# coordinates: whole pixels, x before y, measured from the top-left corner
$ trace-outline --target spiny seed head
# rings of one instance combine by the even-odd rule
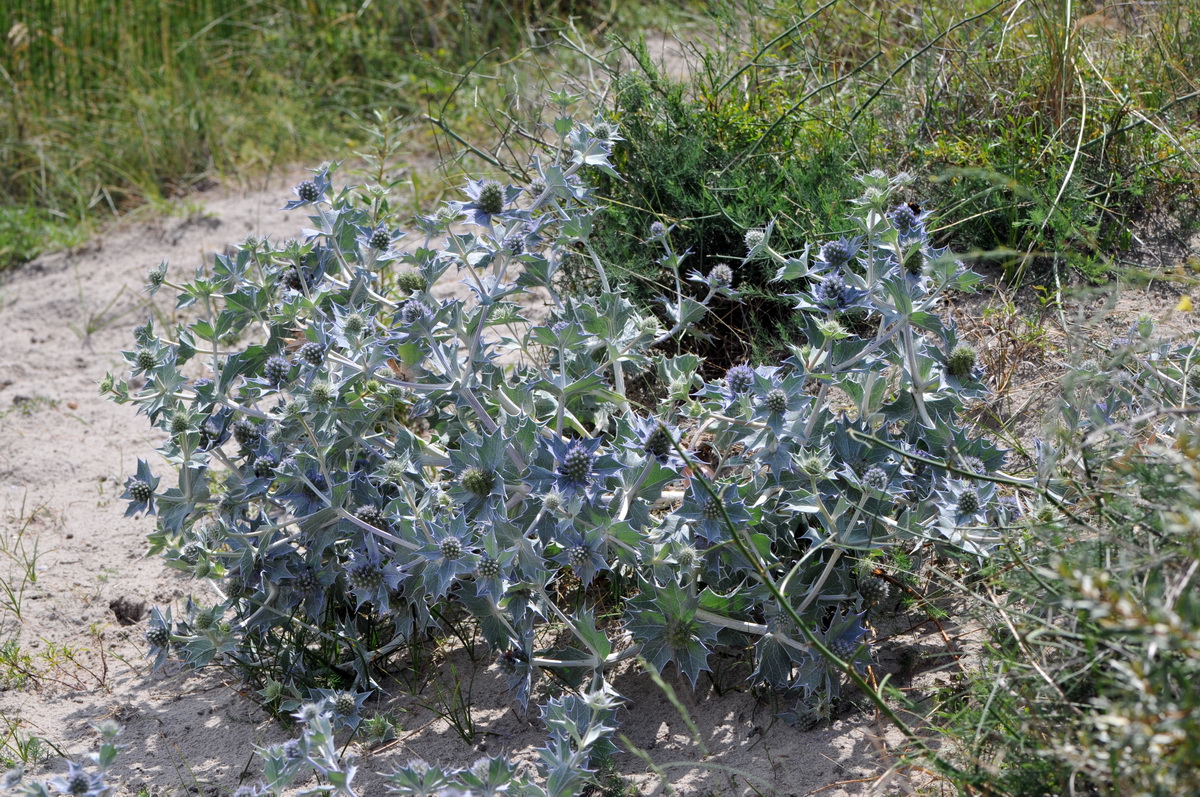
[[[504,187],[497,181],[488,179],[483,181],[479,189],[479,195],[475,205],[486,215],[495,215],[502,212],[504,204]]]
[[[980,504],[978,493],[973,489],[968,489],[959,496],[957,510],[960,515],[967,515],[972,514],[978,511]]]
[[[814,298],[820,305],[839,307],[844,303],[847,287],[844,277],[840,273],[834,272],[821,279],[816,286],[813,293]]]
[[[987,467],[981,458],[974,456],[966,456],[963,461],[966,468],[980,475],[987,475]]]
[[[212,609],[204,609],[197,612],[193,621],[193,624],[197,630],[203,631],[211,629],[215,626],[217,618]]]
[[[864,603],[869,606],[885,601],[890,596],[890,583],[884,579],[871,575],[860,575],[858,579],[858,589],[863,598]]]
[[[135,367],[142,371],[153,369],[158,363],[157,355],[152,351],[148,349],[138,349],[135,355]]]
[[[166,627],[159,625],[154,625],[149,627],[145,634],[145,638],[148,644],[156,648],[165,648],[169,645],[170,639],[170,634]]]
[[[731,267],[725,264],[719,264],[712,269],[709,276],[711,284],[717,287],[729,287],[733,284],[734,275]]]
[[[344,327],[346,334],[353,336],[361,335],[367,326],[367,319],[361,312],[352,312],[345,318]]]
[[[364,591],[374,591],[384,584],[384,574],[382,566],[376,562],[365,560],[357,563],[347,570],[347,578],[353,588]]]
[[[284,357],[277,355],[273,355],[266,361],[263,372],[266,379],[272,384],[278,385],[284,382],[287,378],[290,368],[290,364]]]
[[[129,486],[129,492],[132,499],[138,502],[149,502],[153,496],[153,490],[147,482],[136,478]]]
[[[606,142],[610,141],[616,131],[609,122],[601,121],[596,124],[593,131],[594,137],[602,142]]]
[[[400,315],[405,324],[414,324],[424,320],[429,317],[429,309],[422,303],[411,298],[402,306]]]
[[[301,758],[304,752],[299,739],[291,739],[286,741],[282,745],[284,756],[287,760],[293,761]]]
[[[325,349],[321,344],[314,342],[308,342],[301,346],[297,353],[298,358],[302,361],[314,367],[321,365],[324,359]]]
[[[553,489],[543,497],[543,506],[546,511],[552,513],[557,513],[564,507],[564,496],[557,489]]]
[[[458,215],[454,209],[448,206],[442,206],[435,211],[434,218],[435,221],[442,224],[450,222],[456,219]]]
[[[518,233],[515,233],[504,238],[503,243],[504,249],[511,255],[518,256],[524,253],[525,249],[525,237]]]
[[[453,537],[446,537],[439,545],[439,551],[444,558],[451,561],[456,560],[462,556],[463,552],[463,547],[461,541]]]
[[[650,225],[649,232],[651,238],[660,238],[666,234],[666,226],[660,221],[655,221]]]
[[[425,279],[416,270],[406,270],[397,274],[396,279],[397,287],[411,294],[425,289],[426,285]]]
[[[859,647],[859,643],[844,637],[840,637],[832,641],[829,645],[829,649],[839,658],[845,660],[853,656]]]
[[[571,441],[558,469],[559,474],[569,483],[578,487],[586,486],[589,480],[594,455],[582,444],[577,441]]]
[[[477,496],[483,497],[490,494],[495,484],[495,473],[489,470],[477,467],[471,467],[462,475],[462,485],[469,492]]]
[[[359,507],[355,514],[358,519],[373,527],[384,531],[389,530],[390,526],[385,513],[382,509],[376,506],[370,504]]]
[[[746,364],[740,364],[732,367],[728,370],[725,379],[726,385],[730,392],[735,395],[745,393],[752,387],[754,380],[754,372],[752,368]]]
[[[171,415],[169,423],[169,429],[172,435],[177,435],[185,433],[190,427],[190,418],[186,413],[180,412],[176,412]]]
[[[383,466],[383,476],[384,480],[390,483],[397,483],[402,480],[405,472],[404,462],[394,459],[386,461]]]
[[[257,458],[254,464],[254,473],[257,478],[269,478],[273,476],[275,469],[279,463],[277,457],[271,453],[266,453]]]
[[[695,548],[691,546],[682,546],[677,554],[677,560],[680,566],[684,568],[692,568],[699,559],[699,554]]]
[[[862,477],[862,484],[867,488],[881,492],[885,490],[888,484],[888,476],[885,470],[881,467],[877,465],[872,465],[867,470]]]
[[[203,548],[198,544],[194,542],[189,542],[183,546],[180,550],[179,558],[184,562],[188,564],[195,564],[200,558],[203,552]]]
[[[534,177],[530,182],[527,191],[528,194],[535,199],[547,190],[547,183],[542,177]]]
[[[584,545],[576,545],[571,547],[567,551],[567,560],[572,567],[577,569],[585,565],[590,559],[590,550]]]
[[[319,588],[320,584],[316,574],[311,568],[305,567],[292,579],[292,588],[298,593],[307,595],[313,593]]]
[[[765,230],[759,229],[746,230],[744,237],[744,242],[748,253],[753,255],[758,254],[758,250],[766,243],[766,234]]]
[[[500,573],[500,564],[497,560],[485,554],[481,556],[477,565],[477,571],[480,576],[484,578],[496,578]]]
[[[959,379],[964,379],[970,376],[971,372],[975,365],[977,357],[975,349],[968,344],[960,343],[954,347],[947,360],[947,369],[951,375]]]
[[[667,455],[671,450],[673,446],[671,435],[667,428],[662,423],[657,423],[652,431],[646,439],[645,448],[646,453],[656,457],[662,457]]]
[[[372,233],[368,241],[368,246],[377,250],[385,250],[390,246],[391,238],[389,231],[384,227],[380,227]]]
[[[826,243],[821,247],[820,254],[820,258],[833,267],[841,267],[849,262],[850,251],[845,241],[841,240],[834,240]]]
[[[318,200],[320,193],[316,184],[311,180],[305,180],[296,187],[296,192],[299,199],[304,202],[314,202]]]
[[[146,274],[146,281],[148,285],[153,288],[159,288],[164,282],[167,270],[167,264],[164,262],[159,265],[149,269]]]
[[[86,795],[90,790],[90,783],[89,778],[84,774],[80,773],[73,776],[67,783],[67,793],[74,795]]]
[[[310,388],[310,398],[313,403],[319,407],[328,406],[336,398],[336,392],[334,388],[330,383],[324,382],[314,382]],[[303,409],[303,405],[299,402],[290,402],[289,407],[294,405],[299,409]]]
[[[333,700],[333,708],[340,716],[347,717],[353,715],[357,709],[357,702],[354,695],[347,691],[343,691],[336,694]]]
[[[787,410],[788,402],[787,393],[781,388],[772,388],[766,395],[763,402],[768,412],[778,415],[783,413]]]
[[[722,519],[723,515],[724,504],[723,499],[718,496],[708,496],[705,500],[702,506],[702,516],[706,519],[715,521]]]
[[[257,425],[247,419],[239,419],[233,423],[232,428],[233,434],[238,443],[247,448],[252,447],[258,440],[260,436],[260,431]]]

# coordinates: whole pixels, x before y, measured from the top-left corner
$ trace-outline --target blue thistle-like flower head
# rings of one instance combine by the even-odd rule
[[[754,370],[747,364],[743,364],[732,366],[727,372],[725,378],[726,387],[730,394],[736,396],[748,392],[754,384],[755,378]]]
[[[464,192],[472,199],[470,203],[460,205],[459,210],[467,213],[470,220],[480,226],[489,226],[493,218],[505,214],[505,208],[511,205],[521,193],[521,189],[513,186],[506,186],[493,179],[485,179],[477,181],[469,180]]]
[[[151,473],[149,465],[143,460],[139,459],[135,475],[128,477],[125,484],[126,489],[121,498],[129,500],[130,504],[125,513],[126,518],[140,513],[156,514],[155,495],[160,479]]]
[[[840,309],[845,305],[848,287],[844,278],[840,272],[833,272],[819,280],[813,290],[813,297],[816,303],[829,308]]]
[[[821,248],[816,259],[818,266],[828,269],[839,269],[845,267],[856,257],[861,246],[861,239],[857,238],[852,239],[840,238],[835,240],[826,242]]]
[[[331,188],[332,184],[329,178],[330,166],[315,172],[313,179],[304,180],[292,189],[297,198],[287,203],[283,209],[289,210],[306,205],[318,203],[325,199],[327,193]]]
[[[559,478],[559,486],[569,493],[586,489],[590,482],[592,468],[599,443],[599,439],[589,440],[580,440],[576,439],[569,442],[564,449],[561,456],[557,458],[556,468]]]

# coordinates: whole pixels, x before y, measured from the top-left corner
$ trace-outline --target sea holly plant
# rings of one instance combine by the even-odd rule
[[[355,203],[356,192],[336,187],[331,166],[297,188],[289,206],[308,213],[309,224],[295,241],[250,240],[177,282],[156,267],[148,289],[173,291],[194,320],[171,328],[138,327],[126,375],[106,378],[102,389],[118,402],[134,404],[165,435],[159,476],[140,465],[127,490],[134,510],[157,513],[150,548],[200,581],[205,592],[186,613],[156,615],[151,642],[158,664],[170,653],[192,667],[217,662],[291,691],[378,689],[377,674],[408,647],[434,644],[453,605],[473,615],[522,706],[547,672],[563,685],[603,691],[612,666],[635,656],[696,683],[716,646],[738,647],[755,659],[755,679],[807,703],[836,700],[842,678],[820,650],[832,650],[861,669],[871,660],[865,610],[880,602],[857,564],[880,550],[940,548],[985,557],[1009,519],[992,486],[973,482],[1003,468],[1005,452],[965,430],[959,418],[966,401],[983,394],[980,370],[937,309],[948,290],[971,290],[978,278],[930,242],[925,215],[894,203],[897,182],[872,173],[848,219],[855,234],[787,255],[771,248],[772,223],[748,237],[747,259],[775,261],[781,291],[793,297],[808,334],[773,363],[740,365],[707,379],[696,356],[671,354],[716,296],[736,297],[737,268],[726,264],[675,279],[655,316],[633,305],[589,241],[593,218],[604,208],[588,181],[620,139],[613,126],[578,122],[565,95],[545,154],[531,164],[527,185],[471,180],[462,198],[414,221],[399,247],[380,260],[378,229],[400,241],[401,224]],[[681,275],[688,253],[672,250],[670,228],[658,225],[645,240]],[[557,278],[566,269],[590,269],[596,295],[565,295]],[[455,275],[473,291],[469,301],[440,298],[433,284]],[[633,379],[661,388],[661,398],[644,406],[629,389]],[[554,748],[561,757],[584,744],[573,737]],[[529,311],[535,295],[549,296],[545,313]]]

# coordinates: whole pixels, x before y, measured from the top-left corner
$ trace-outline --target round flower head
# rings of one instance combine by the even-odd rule
[[[320,366],[324,360],[325,349],[320,343],[312,342],[308,342],[301,346],[297,353],[298,359],[314,367]]]
[[[768,411],[774,414],[782,414],[787,410],[788,402],[788,397],[786,392],[781,388],[772,388],[765,396],[763,402]]]
[[[396,276],[396,281],[397,287],[411,294],[426,288],[426,282],[419,272],[412,270],[400,271]]]
[[[496,476],[494,472],[480,467],[472,467],[463,473],[461,481],[464,488],[472,494],[483,497],[490,494],[496,482]]]
[[[914,209],[913,203],[896,205],[888,214],[889,221],[902,238],[918,235],[922,230],[919,205]]]
[[[311,180],[305,180],[296,186],[295,190],[298,197],[302,202],[309,203],[315,202],[320,198],[320,193],[316,184]]]
[[[428,308],[422,303],[414,299],[410,299],[404,303],[401,309],[400,314],[402,321],[406,324],[416,324],[428,318],[430,314]]]
[[[557,471],[565,485],[577,489],[585,488],[589,481],[594,455],[588,446],[577,441],[572,441],[567,447],[566,451],[558,465]]]
[[[712,285],[717,288],[726,288],[732,286],[734,275],[731,267],[725,264],[721,264],[716,266],[710,271],[709,280]]]
[[[501,569],[499,561],[485,554],[480,556],[476,566],[476,570],[481,577],[487,579],[495,578],[500,575]]]
[[[343,324],[346,334],[351,335],[358,335],[362,333],[366,327],[368,322],[366,318],[362,313],[356,312],[352,312],[346,316]]]
[[[732,367],[728,370],[725,379],[726,385],[730,393],[736,395],[749,391],[753,384],[755,375],[753,370],[748,364],[740,364]]]
[[[845,302],[847,291],[847,286],[844,278],[840,273],[834,272],[821,279],[813,290],[813,296],[816,302],[827,307],[836,308],[841,307]]]
[[[863,486],[876,491],[882,492],[887,489],[888,481],[888,476],[885,470],[881,467],[877,465],[872,465],[865,473],[861,479]]]
[[[659,221],[655,221],[650,226],[650,237],[653,239],[661,238],[666,234],[667,230],[665,225]]]
[[[357,518],[368,525],[381,530],[386,531],[390,530],[390,524],[384,511],[375,505],[368,504],[359,508],[355,514]]]
[[[368,240],[368,246],[373,249],[382,251],[389,248],[391,241],[391,236],[386,227],[380,227],[373,232]]]
[[[967,344],[958,344],[951,352],[947,360],[947,370],[954,378],[965,379],[969,377],[975,365],[977,356],[974,348]]]
[[[753,229],[745,231],[744,240],[747,251],[747,257],[752,258],[761,257],[763,253],[762,250],[765,246],[767,242],[767,234],[765,230],[761,229]]]
[[[831,268],[839,268],[848,264],[857,251],[857,246],[844,239],[838,239],[826,243],[821,247],[818,258]]]
[[[290,363],[284,358],[278,355],[269,357],[263,369],[263,374],[267,381],[274,385],[278,385],[286,380],[290,370]]]

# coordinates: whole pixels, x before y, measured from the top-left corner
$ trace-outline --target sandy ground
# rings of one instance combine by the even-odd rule
[[[8,340],[0,362],[0,575],[19,596],[0,609],[0,638],[30,658],[0,663],[3,756],[16,759],[22,741],[35,736],[74,758],[93,748],[90,724],[109,716],[123,724],[126,749],[116,770],[121,795],[227,794],[259,772],[251,747],[289,739],[295,732],[272,721],[232,677],[217,671],[190,676],[174,668],[151,675],[142,639],[147,619],[123,626],[112,608],[118,601],[149,606],[180,602],[195,585],[143,553],[153,519],[124,519],[123,482],[141,456],[155,462],[156,433],[131,409],[99,398],[96,385],[106,372],[124,368],[119,350],[130,346],[132,328],[152,312],[141,289],[145,270],[166,258],[175,269],[191,269],[247,235],[295,236],[304,220],[299,212],[283,213],[288,184],[281,182],[258,191],[214,190],[194,197],[204,211],[124,226],[73,252],[48,255],[0,278],[0,326]],[[693,695],[674,682],[702,738],[693,740],[681,716],[647,677],[633,672],[618,676],[617,687],[630,699],[621,730],[652,759],[679,794],[755,793],[787,795],[862,793],[891,763],[873,714],[849,711],[827,728],[802,733],[773,720],[773,707],[750,696],[735,673],[719,697],[708,687]],[[369,704],[370,711],[393,711],[402,729],[398,740],[375,752],[362,751],[364,795],[384,793],[373,773],[385,772],[414,757],[465,766],[483,754],[503,751],[532,762],[545,730],[512,710],[499,675],[486,653],[475,668],[461,652],[446,655],[436,679],[472,678],[478,736],[469,745],[431,709],[438,691]],[[663,780],[628,753],[617,763],[644,794],[664,791]],[[62,758],[55,755],[30,767],[41,774],[63,770]],[[453,276],[437,292],[448,296],[462,290]],[[159,296],[159,310],[170,317],[171,297]]]

